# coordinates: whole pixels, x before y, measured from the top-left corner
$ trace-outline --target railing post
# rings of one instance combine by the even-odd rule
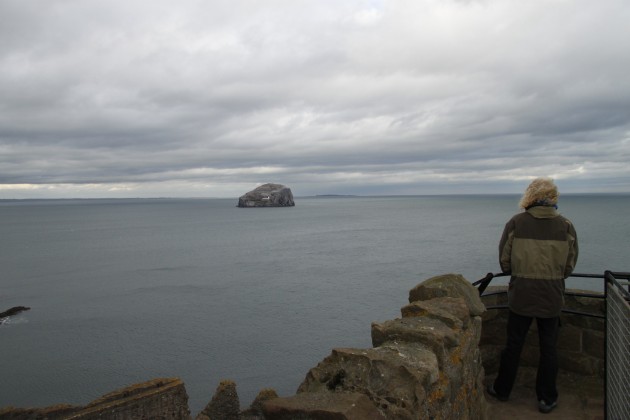
[[[604,419],[607,420],[608,418],[608,370],[609,366],[608,351],[608,330],[609,326],[608,313],[608,277],[609,271],[605,271],[604,276],[604,321],[604,391],[603,395],[604,401]]]
[[[478,290],[480,296],[481,296],[491,281],[494,277],[494,273],[488,272],[484,278],[472,284],[475,286],[479,285]]]

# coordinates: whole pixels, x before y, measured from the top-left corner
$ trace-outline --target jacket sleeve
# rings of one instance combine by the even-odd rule
[[[507,273],[511,273],[511,256],[512,246],[514,234],[514,221],[510,220],[505,226],[499,245],[499,261],[502,272]]]
[[[564,275],[565,278],[569,277],[575,268],[577,262],[579,251],[578,241],[576,232],[574,227],[572,223],[568,221],[569,226],[568,231],[567,239],[569,248],[567,259],[565,266]]]

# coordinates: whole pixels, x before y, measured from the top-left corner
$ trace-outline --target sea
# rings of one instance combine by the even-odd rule
[[[0,406],[40,407],[61,403],[82,405],[121,387],[159,377],[180,377],[185,383],[193,416],[207,404],[222,379],[235,380],[242,407],[247,407],[262,388],[273,388],[282,396],[293,395],[308,371],[338,347],[371,348],[370,322],[398,318],[412,287],[433,276],[457,272],[473,283],[490,272],[498,274],[498,244],[505,222],[518,211],[518,195],[450,195],[444,196],[349,197],[343,196],[297,197],[292,208],[236,208],[237,199],[148,199],[0,200],[0,312],[16,305],[32,308],[0,324]],[[566,195],[560,197],[559,211],[575,223],[581,252],[575,272],[601,274],[606,270],[629,271],[630,194]],[[601,279],[569,278],[566,287],[602,291]]]

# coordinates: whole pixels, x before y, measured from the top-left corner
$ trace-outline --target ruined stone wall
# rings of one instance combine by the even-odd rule
[[[561,318],[561,325],[558,342],[558,358],[559,368],[564,371],[587,376],[598,376],[604,379],[605,359],[605,319],[567,313],[562,313]],[[483,322],[484,326],[481,338],[480,345],[485,370],[487,374],[493,374],[497,372],[501,350],[505,346],[508,311],[504,309],[489,309],[483,316]],[[605,312],[605,304],[602,293],[602,299],[580,296],[565,296],[565,309],[603,316]],[[521,358],[521,366],[530,367],[537,367],[539,354],[536,323],[533,321]],[[507,286],[496,286],[488,288],[484,294],[491,294],[481,298],[485,306],[507,305]],[[576,290],[567,291],[578,294],[594,294],[590,292]]]
[[[88,420],[112,420],[147,419],[164,420],[187,420],[191,418],[188,406],[188,397],[183,382],[176,378],[161,378],[127,387],[105,395],[83,407],[79,406],[61,405],[39,409],[28,409],[10,408],[0,409],[0,419],[29,420],[41,419]]]
[[[373,348],[361,349],[339,348],[308,372],[296,395],[279,399],[273,390],[264,390],[248,410],[240,411],[235,383],[222,380],[213,399],[197,418],[201,420],[358,419],[463,419],[478,420],[487,418],[483,384],[484,374],[478,345],[482,330],[481,316],[485,309],[475,288],[460,275],[444,275],[429,279],[409,291],[409,304],[401,309],[401,318],[371,324]],[[68,419],[81,420],[104,419],[164,419],[187,420],[190,416],[184,384],[178,379],[157,379],[108,394],[84,407],[58,406],[41,409],[0,409],[0,419]]]
[[[235,384],[229,380],[221,382],[212,400],[196,418],[200,420],[295,420],[320,419],[370,420],[387,419],[410,420],[429,419],[482,420],[487,418],[487,407],[483,389],[484,373],[479,345],[482,329],[482,315],[485,309],[476,289],[460,275],[449,274],[428,279],[409,292],[409,304],[401,308],[401,318],[372,323],[371,331],[373,348],[338,348],[309,372],[294,396],[279,398],[273,390],[263,390],[249,409],[241,411]],[[161,419],[188,420],[190,416],[184,384],[178,379],[157,379],[108,394],[84,407],[58,406],[41,409],[0,409],[0,419],[70,419],[81,420],[104,419]]]
[[[362,349],[344,348],[336,349],[317,366],[309,371],[296,396],[268,401],[264,406],[265,419],[325,418],[356,419],[464,419],[478,420],[486,418],[486,403],[483,391],[484,374],[478,347],[482,324],[481,315],[485,309],[475,288],[460,275],[444,275],[429,279],[410,291],[409,304],[401,309],[401,318],[372,324],[372,348]],[[327,412],[330,417],[320,417]]]

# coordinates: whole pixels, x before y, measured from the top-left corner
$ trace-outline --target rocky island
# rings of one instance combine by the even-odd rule
[[[244,208],[255,207],[288,207],[295,206],[292,193],[290,188],[280,184],[266,183],[250,191],[240,197],[238,203],[238,207]]]

